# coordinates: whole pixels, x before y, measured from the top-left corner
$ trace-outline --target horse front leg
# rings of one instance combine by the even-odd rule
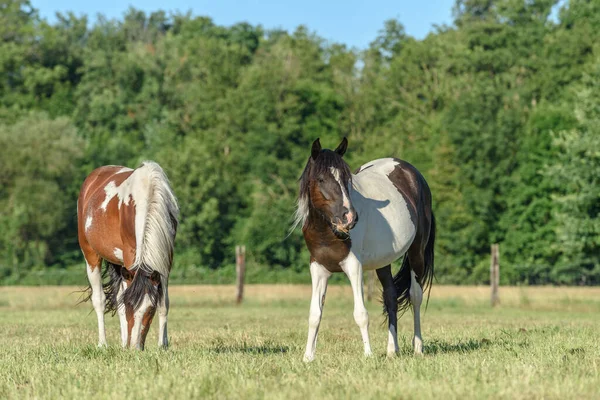
[[[328,281],[331,274],[328,270],[317,262],[313,261],[310,265],[311,278],[312,282],[312,293],[309,316],[309,322],[308,335],[305,354],[303,360],[305,363],[314,360],[318,331],[322,315],[322,313]]]
[[[364,346],[364,352],[365,356],[371,356],[372,354],[368,332],[369,322],[368,312],[364,304],[363,283],[363,269],[361,263],[351,251],[345,260],[341,264],[343,270],[349,278],[352,288],[354,300],[354,319],[360,330]]]
[[[125,281],[121,281],[119,288],[119,291],[117,295],[117,311],[119,318],[121,333],[121,342],[122,348],[126,348],[128,345],[128,323],[126,315],[126,310],[125,306],[123,302],[123,294],[127,287],[127,283]]]
[[[160,301],[158,305],[158,320],[159,324],[158,343],[159,348],[167,349],[168,345],[167,320],[169,309],[168,284],[165,278],[162,284],[160,289],[163,290],[162,296]]]

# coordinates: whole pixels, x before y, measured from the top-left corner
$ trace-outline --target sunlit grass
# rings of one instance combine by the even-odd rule
[[[414,357],[411,350],[412,317],[409,311],[400,321],[399,334],[401,353],[393,360],[385,357],[387,335],[378,301],[369,304],[371,342],[375,355],[368,360],[363,357],[360,335],[352,316],[352,298],[349,286],[331,286],[328,291],[315,362],[307,365],[301,362],[305,345],[310,287],[289,285],[248,285],[244,305],[234,305],[235,291],[231,286],[171,286],[170,349],[162,352],[156,345],[156,326],[152,327],[145,352],[123,351],[118,347],[118,318],[107,318],[107,332],[110,348],[97,350],[96,318],[89,303],[77,305],[79,288],[49,287],[32,288],[10,287],[0,288],[0,398],[303,398],[511,398],[596,398],[600,391],[600,288],[500,288],[501,306],[495,309],[489,308],[489,290],[485,287],[434,286],[428,310],[422,316],[426,356]]]

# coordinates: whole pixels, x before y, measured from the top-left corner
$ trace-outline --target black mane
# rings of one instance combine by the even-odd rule
[[[318,157],[314,159],[310,155],[306,166],[299,180],[300,184],[299,200],[303,198],[308,199],[309,197],[309,186],[311,179],[315,179],[318,175],[329,172],[330,167],[334,167],[340,171],[340,176],[341,182],[347,184],[352,182],[352,174],[349,166],[340,155],[333,151],[328,149],[325,149],[320,152]]]

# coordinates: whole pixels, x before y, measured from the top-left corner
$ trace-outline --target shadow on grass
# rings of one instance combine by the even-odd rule
[[[484,338],[479,340],[469,339],[465,341],[460,341],[456,343],[452,343],[440,340],[434,340],[426,342],[424,348],[425,354],[431,355],[455,353],[468,353],[486,348],[492,345],[492,341],[488,339]]]
[[[282,354],[286,353],[290,350],[289,346],[274,345],[270,344],[260,345],[248,345],[244,344],[240,345],[233,345],[217,344],[207,350],[210,352],[219,354],[232,353],[257,354]]]

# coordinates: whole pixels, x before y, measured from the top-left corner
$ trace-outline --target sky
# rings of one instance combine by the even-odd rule
[[[247,22],[253,25],[262,25],[265,29],[282,28],[291,32],[302,23],[325,39],[361,49],[366,48],[384,26],[384,21],[394,18],[399,20],[404,26],[406,33],[419,39],[423,38],[434,29],[433,25],[452,24],[451,10],[455,0],[293,0],[249,0],[245,1],[223,0],[199,1],[181,0],[160,1],[156,0],[130,0],[126,2],[119,0],[90,1],[82,0],[31,0],[32,5],[39,11],[41,16],[51,22],[55,21],[55,13],[71,11],[79,16],[88,15],[93,22],[98,12],[110,18],[121,18],[129,6],[148,12],[160,10],[185,12],[191,10],[194,16],[210,16],[216,24],[228,26],[240,22]]]

